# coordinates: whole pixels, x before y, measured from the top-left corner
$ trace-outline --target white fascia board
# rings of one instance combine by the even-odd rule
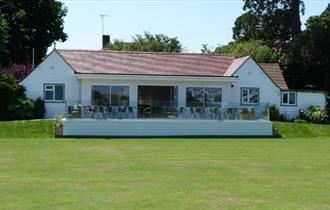
[[[115,80],[128,80],[139,81],[137,80],[150,81],[191,81],[212,82],[234,82],[238,80],[238,78],[236,77],[228,77],[230,76],[222,77],[212,77],[192,76],[161,76],[141,75],[115,75],[95,74],[76,74],[77,79],[89,79],[106,80],[110,80],[108,79]]]

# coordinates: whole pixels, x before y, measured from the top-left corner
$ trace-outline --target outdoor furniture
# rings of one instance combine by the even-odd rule
[[[180,107],[178,111],[178,118],[181,119],[185,119],[185,108],[184,107]]]
[[[131,119],[136,119],[137,117],[137,109],[133,107],[128,107],[128,118]]]
[[[167,107],[167,113],[166,111],[167,117],[168,118],[172,119],[175,118],[177,115],[177,111],[176,107]]]
[[[188,107],[184,108],[184,118],[187,119],[192,119],[193,118],[193,114],[192,107]]]
[[[151,117],[152,115],[152,107],[146,107],[148,108],[144,108],[143,111],[143,117]]]

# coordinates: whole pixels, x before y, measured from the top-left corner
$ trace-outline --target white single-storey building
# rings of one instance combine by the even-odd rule
[[[64,135],[73,136],[175,136],[236,136],[243,135],[263,136],[272,135],[272,124],[269,120],[268,105],[276,105],[282,114],[289,119],[297,118],[300,108],[304,110],[311,105],[320,105],[323,109],[326,104],[325,93],[319,92],[289,90],[278,64],[267,64],[257,63],[250,57],[236,58],[228,55],[214,55],[182,53],[126,52],[79,50],[58,50],[54,49],[33,72],[22,81],[21,85],[25,86],[27,96],[32,99],[40,97],[44,99],[46,106],[46,118],[51,118],[60,113],[65,117],[64,122]]]

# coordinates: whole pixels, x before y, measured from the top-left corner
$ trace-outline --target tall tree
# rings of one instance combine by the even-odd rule
[[[7,56],[8,51],[6,49],[6,45],[8,42],[8,26],[6,21],[0,14],[0,67],[4,64]]]
[[[301,3],[304,8],[302,0],[291,0],[291,17],[292,15],[291,22],[291,29],[292,37],[294,38],[299,34],[301,33],[301,27],[300,10]]]
[[[145,31],[142,35],[140,34],[135,35],[132,42],[126,42],[118,40],[114,40],[114,42],[109,44],[106,48],[107,50],[128,51],[138,51],[165,52],[182,52],[183,48],[181,44],[177,38],[171,38],[165,35],[161,34],[157,34],[153,35]]]
[[[248,11],[241,16],[237,18],[233,32],[234,33],[233,38],[236,40],[248,40],[252,39],[256,40],[260,39],[266,42],[272,46],[279,42],[291,40],[297,36],[301,32],[301,28],[300,13],[304,11],[304,5],[302,0],[245,0],[243,10]]]
[[[330,3],[326,10],[319,16],[312,17],[307,20],[306,26],[306,30],[299,35],[296,40],[291,43],[284,63],[286,67],[284,73],[291,87],[296,88],[311,88],[323,90],[330,92],[330,38]]]
[[[45,55],[49,46],[56,41],[65,41],[67,37],[66,33],[64,33],[64,18],[67,12],[66,8],[64,7],[62,3],[56,0],[0,0],[0,12],[7,21],[9,28],[8,33],[10,37],[8,44],[6,46],[12,63],[31,63],[32,48],[35,48],[35,55],[36,63],[40,62]]]
[[[202,46],[201,53],[206,54],[212,54],[213,52],[213,47],[212,47],[207,44],[202,44]]]
[[[236,40],[240,41],[257,40],[261,39],[261,31],[260,27],[257,26],[257,17],[250,12],[247,12],[245,13],[236,19],[234,28],[233,29],[233,39]]]
[[[276,55],[271,48],[267,46],[264,42],[260,41],[239,41],[241,42],[235,41],[237,42],[232,42],[227,45],[223,46],[220,46],[215,49],[215,53],[220,54],[231,54],[238,58],[238,57],[251,56],[258,62],[262,63],[277,62],[277,57]]]

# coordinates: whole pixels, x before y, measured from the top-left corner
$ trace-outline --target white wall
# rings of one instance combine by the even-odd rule
[[[263,120],[247,120],[243,121],[235,120],[222,121],[212,120],[152,120],[145,119],[123,120],[113,120],[78,119],[74,120],[66,120],[63,122],[64,132],[64,136],[272,136],[272,122]]]
[[[308,106],[313,105],[320,105],[323,110],[326,105],[326,99],[324,93],[320,92],[315,92],[297,91],[297,106],[281,106],[281,91],[269,78],[259,66],[255,63],[253,59],[249,59],[246,63],[241,66],[240,69],[233,75],[238,76],[239,80],[234,83],[234,87],[232,93],[232,102],[236,104],[240,104],[241,91],[241,87],[255,87],[259,88],[259,96],[260,103],[268,103],[271,105],[276,105],[279,109],[281,114],[282,114],[288,119],[293,119],[298,117],[300,109],[307,110]]]
[[[298,117],[299,115],[299,110],[301,109],[305,111],[306,112],[308,107],[312,105],[318,105],[322,108],[320,109],[325,109],[326,105],[326,98],[324,93],[322,92],[314,92],[298,91],[297,94],[297,105],[295,106],[281,106],[280,109],[281,114],[285,115],[287,119],[294,119]]]
[[[26,93],[27,97],[34,100],[39,97],[44,98],[44,92],[43,88],[45,83],[65,84],[65,100],[78,100],[79,96],[79,85],[75,75],[73,71],[65,61],[60,57],[56,51],[53,51],[40,65],[35,68],[33,72],[20,83],[22,85],[26,87]],[[46,102],[45,105],[46,109],[45,118],[51,118],[58,114],[65,114],[65,103],[54,103]]]
[[[234,83],[234,87],[232,89],[231,101],[236,104],[241,104],[241,87],[254,87],[259,88],[259,103],[265,103],[274,104],[278,106],[280,105],[280,101],[281,95],[280,89],[274,84],[260,67],[256,64],[254,60],[250,58],[238,69],[234,76],[238,76],[238,81]]]

